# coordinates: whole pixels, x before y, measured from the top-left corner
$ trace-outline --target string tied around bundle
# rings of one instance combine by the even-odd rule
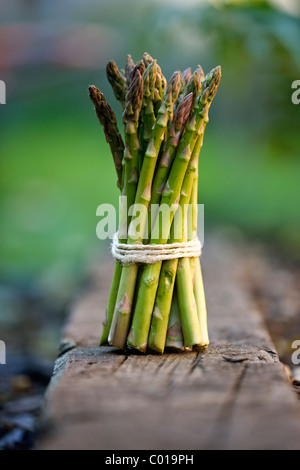
[[[193,240],[185,242],[180,242],[165,244],[143,244],[139,243],[135,244],[128,244],[120,243],[118,239],[118,233],[116,233],[113,238],[111,249],[113,257],[119,261],[123,265],[127,265],[135,263],[152,264],[161,261],[187,257],[189,258],[201,256],[202,248],[201,241],[197,238]]]

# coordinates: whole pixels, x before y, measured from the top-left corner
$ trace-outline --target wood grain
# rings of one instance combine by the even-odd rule
[[[47,393],[44,419],[51,431],[40,441],[39,448],[44,449],[223,449],[300,449],[300,408],[295,395],[288,384],[284,370],[267,332],[261,315],[249,294],[243,260],[247,253],[244,245],[234,247],[223,240],[212,239],[206,247],[203,262],[209,317],[211,344],[204,353],[168,354],[162,356],[125,354],[114,349],[97,347],[113,266],[109,261],[95,276],[92,288],[75,303],[64,334],[64,353],[57,361],[53,378]]]

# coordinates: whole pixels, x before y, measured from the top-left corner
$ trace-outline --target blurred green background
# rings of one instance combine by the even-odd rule
[[[15,346],[50,357],[55,357],[62,312],[89,272],[91,265],[100,262],[104,252],[108,257],[109,245],[96,239],[96,207],[103,202],[117,202],[118,195],[112,159],[87,94],[87,85],[94,84],[104,92],[121,121],[120,109],[106,81],[105,68],[107,62],[114,57],[120,68],[124,67],[126,55],[130,52],[136,62],[146,50],[158,60],[167,79],[175,69],[195,68],[199,62],[206,72],[218,64],[222,65],[223,75],[217,98],[213,105],[201,158],[199,202],[204,203],[206,228],[224,226],[241,230],[247,238],[263,240],[281,250],[293,259],[300,259],[300,221],[299,212],[300,188],[300,106],[291,104],[292,82],[300,78],[300,9],[298,0],[242,1],[111,0],[0,0],[0,78],[7,84],[7,104],[0,107],[0,336],[19,333]],[[36,328],[40,335],[33,335]]]

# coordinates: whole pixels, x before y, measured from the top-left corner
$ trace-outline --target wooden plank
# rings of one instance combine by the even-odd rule
[[[100,330],[100,318],[104,313],[112,266],[108,264],[97,273],[93,288],[75,304],[64,335],[65,350],[77,345],[57,360],[54,376],[48,391],[45,410],[45,417],[52,430],[40,443],[41,449],[287,449],[298,449],[300,445],[300,425],[299,404],[286,379],[283,367],[279,361],[262,319],[244,285],[243,254],[240,250],[217,240],[212,240],[211,245],[205,248],[204,269],[209,315],[209,326],[212,343],[205,353],[168,354],[161,356],[126,355],[120,351],[97,347]]]

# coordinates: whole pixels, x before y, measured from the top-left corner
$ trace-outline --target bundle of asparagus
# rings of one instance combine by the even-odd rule
[[[189,67],[185,72],[175,71],[168,84],[158,64],[149,54],[145,53],[142,60],[135,64],[129,54],[124,71],[120,71],[113,60],[107,66],[107,77],[115,96],[123,108],[124,142],[119,131],[115,115],[102,93],[94,86],[89,87],[90,97],[112,153],[117,174],[117,183],[122,195],[127,197],[127,203],[120,208],[118,239],[123,245],[138,246],[163,246],[176,243],[180,247],[183,243],[197,239],[197,214],[198,158],[201,149],[210,106],[215,95],[221,78],[221,68],[217,67],[206,75],[199,65],[193,73]],[[126,264],[117,259],[101,337],[100,345],[110,345],[122,349],[128,347],[143,352],[163,353],[166,348],[180,351],[186,349],[207,347],[209,342],[205,298],[199,256],[191,257],[178,257],[156,261],[146,264],[137,262]],[[163,206],[169,209],[168,217],[160,217]],[[132,206],[133,210],[126,210]]]

